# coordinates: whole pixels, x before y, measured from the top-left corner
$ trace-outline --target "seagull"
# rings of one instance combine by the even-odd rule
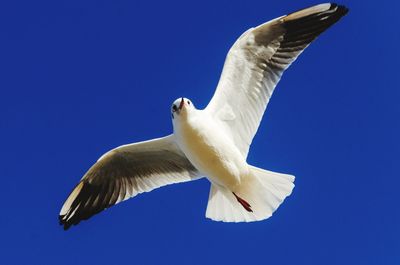
[[[61,208],[58,219],[65,230],[116,204],[140,194],[165,185],[190,181],[206,177],[211,185],[205,217],[216,221],[231,222],[250,222],[268,219],[294,188],[294,176],[261,169],[247,163],[247,157],[252,140],[255,135],[267,105],[275,88],[283,73],[311,42],[348,12],[347,7],[331,3],[317,5],[277,18],[246,31],[239,37],[228,52],[220,79],[214,95],[206,108],[202,110],[196,109],[192,101],[183,97],[176,99],[171,106],[173,133],[164,137],[120,146],[106,153],[91,167],[72,191]]]

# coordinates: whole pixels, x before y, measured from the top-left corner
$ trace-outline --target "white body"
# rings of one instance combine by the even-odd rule
[[[262,220],[268,218],[291,192],[293,188],[294,177],[292,176],[259,169],[247,164],[245,154],[241,152],[235,143],[233,137],[219,121],[220,116],[215,117],[207,110],[197,110],[187,98],[176,99],[172,106],[176,106],[172,113],[173,117],[174,138],[177,145],[196,169],[212,183],[206,214],[208,218],[219,221],[236,222]],[[246,209],[238,200],[243,200],[251,207]]]
[[[178,145],[192,164],[205,176],[214,184],[226,187],[233,192],[237,192],[237,188],[249,173],[249,168],[244,157],[237,148],[230,137],[225,134],[223,129],[213,117],[206,111],[189,108],[185,104],[178,118],[173,119],[174,134]]]

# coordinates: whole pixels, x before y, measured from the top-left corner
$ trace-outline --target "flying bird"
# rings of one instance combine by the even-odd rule
[[[265,170],[248,164],[247,159],[249,148],[270,98],[283,73],[311,42],[324,31],[335,23],[349,11],[346,7],[331,3],[325,3],[308,8],[277,18],[244,32],[229,50],[219,82],[214,95],[206,108],[202,110],[196,109],[192,101],[183,97],[174,101],[171,107],[173,134],[161,138],[120,146],[106,153],[91,167],[72,191],[62,207],[59,216],[60,224],[66,229],[114,205],[137,195],[165,185],[189,181],[205,177],[210,181],[211,185],[206,213],[206,217],[216,221],[233,222],[247,222],[263,220],[271,216],[287,196],[291,194],[294,184],[294,176]]]

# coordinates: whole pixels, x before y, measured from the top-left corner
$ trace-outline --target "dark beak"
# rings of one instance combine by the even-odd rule
[[[184,99],[182,96],[181,101],[179,106],[179,110],[181,110],[184,104]]]

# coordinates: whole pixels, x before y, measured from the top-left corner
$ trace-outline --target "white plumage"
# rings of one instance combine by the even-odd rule
[[[246,162],[249,148],[270,98],[284,71],[316,37],[336,22],[347,13],[347,8],[333,4],[321,4],[270,21],[243,33],[229,51],[219,83],[213,98],[204,110],[197,110],[191,101],[185,98],[179,98],[173,104],[171,110],[174,132],[169,136],[144,142],[121,146],[103,155],[89,170],[74,189],[64,204],[60,212],[60,222],[65,229],[115,204],[141,193],[169,184],[193,180],[205,176],[211,183],[211,187],[206,216],[216,221],[237,222],[246,222],[267,219],[291,193],[294,186],[294,176],[264,170],[250,165]]]

